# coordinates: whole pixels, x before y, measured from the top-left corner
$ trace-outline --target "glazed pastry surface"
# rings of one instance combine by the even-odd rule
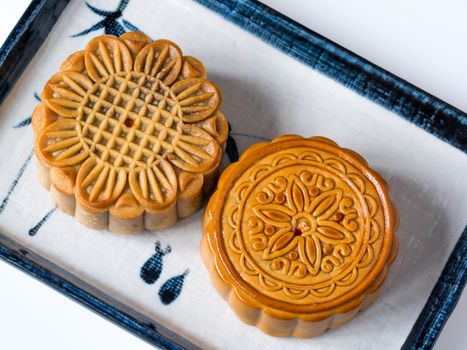
[[[227,121],[220,111],[221,95],[217,87],[206,79],[207,74],[203,64],[196,58],[183,55],[181,49],[173,42],[166,40],[152,41],[142,33],[127,33],[118,38],[107,34],[91,40],[84,50],[72,54],[63,64],[60,70],[46,84],[42,93],[42,101],[33,112],[33,126],[35,134],[35,152],[38,162],[38,176],[42,184],[50,190],[53,200],[64,211],[72,215],[89,227],[127,233],[170,226],[179,218],[189,216],[200,208],[204,194],[210,191],[215,181],[228,131]]]
[[[312,337],[347,322],[372,301],[386,276],[388,267],[397,254],[397,240],[395,233],[398,222],[398,215],[390,199],[386,182],[372,170],[361,156],[352,151],[341,148],[331,140],[320,137],[306,139],[295,135],[285,135],[269,143],[255,144],[243,154],[240,160],[229,167],[222,175],[215,193],[210,200],[204,218],[204,234],[202,244],[202,257],[210,271],[213,284],[228,301],[241,319],[272,335],[281,336]]]

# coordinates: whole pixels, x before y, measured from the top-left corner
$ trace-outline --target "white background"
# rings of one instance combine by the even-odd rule
[[[446,1],[398,0],[374,2],[369,0],[341,1],[290,0],[264,0],[265,3],[330,39],[463,110],[467,111],[467,64],[464,56],[467,51],[467,23],[464,18],[467,11],[467,2],[454,0]],[[110,323],[8,265],[0,262],[0,335],[5,349],[47,348],[52,349],[95,349],[103,347],[117,349],[151,349],[148,345]],[[467,297],[464,295],[440,337],[436,349],[462,349],[467,342],[465,327],[467,320]],[[16,0],[3,6],[0,16],[0,44],[4,40],[30,2],[25,0]]]

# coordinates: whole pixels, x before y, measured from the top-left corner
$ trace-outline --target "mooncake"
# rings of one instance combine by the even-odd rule
[[[58,72],[46,83],[41,95],[41,102],[33,112],[33,127],[35,135],[35,150],[39,180],[50,191],[53,201],[65,212],[75,216],[78,221],[92,228],[131,233],[168,227],[181,218],[189,216],[200,208],[204,194],[209,192],[215,182],[228,131],[227,121],[220,111],[221,95],[215,84],[206,79],[207,74],[204,65],[196,58],[184,55],[176,44],[168,40],[151,40],[142,33],[126,33],[119,37],[104,35],[92,39],[83,51],[78,51],[67,58]]]
[[[270,142],[252,145],[241,157],[239,161],[229,166],[221,176],[216,190],[209,201],[203,220],[203,235],[200,254],[209,271],[212,283],[242,321],[272,336],[307,338],[317,336],[329,328],[337,328],[354,318],[358,312],[374,301],[393,261],[397,255],[398,245],[396,234],[399,219],[396,209],[389,197],[388,186],[381,176],[370,168],[364,158],[353,151],[339,147],[334,141],[321,137],[305,138],[293,135],[284,135]]]

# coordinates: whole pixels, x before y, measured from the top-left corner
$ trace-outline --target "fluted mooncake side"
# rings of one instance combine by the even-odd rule
[[[166,40],[152,41],[142,33],[127,33],[118,38],[107,34],[91,40],[84,50],[72,54],[46,84],[42,93],[42,100],[33,113],[33,127],[35,134],[35,154],[37,159],[39,180],[50,192],[54,201],[64,211],[74,216],[85,225],[97,229],[108,228],[113,231],[127,233],[170,226],[179,218],[189,216],[200,208],[204,194],[210,191],[215,181],[228,131],[227,121],[220,111],[221,95],[217,87],[206,79],[207,74],[203,64],[194,57],[183,56],[181,49],[173,42]]]

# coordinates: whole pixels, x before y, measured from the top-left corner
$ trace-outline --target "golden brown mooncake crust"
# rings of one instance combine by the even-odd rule
[[[33,112],[33,125],[39,180],[51,193],[53,199],[62,210],[77,217],[79,221],[92,228],[106,228],[119,232],[134,232],[171,226],[178,218],[191,215],[201,207],[203,194],[209,192],[216,177],[228,131],[227,121],[220,111],[221,95],[216,85],[206,79],[207,74],[204,65],[196,58],[183,55],[181,49],[169,40],[152,40],[142,33],[126,33],[119,37],[104,35],[92,39],[83,50],[70,55],[59,70],[46,84],[42,93],[42,101]]]
[[[221,176],[216,190],[210,200],[204,216],[201,255],[209,271],[214,286],[229,303],[241,320],[273,336],[291,336],[305,338],[317,336],[329,328],[335,328],[351,320],[359,310],[369,305],[374,299],[387,274],[389,266],[397,255],[398,243],[395,232],[398,226],[398,214],[389,197],[388,186],[381,176],[369,168],[367,162],[355,152],[339,147],[334,141],[321,137],[304,138],[294,135],[284,135],[268,143],[261,143],[251,146],[238,161],[227,168]]]

